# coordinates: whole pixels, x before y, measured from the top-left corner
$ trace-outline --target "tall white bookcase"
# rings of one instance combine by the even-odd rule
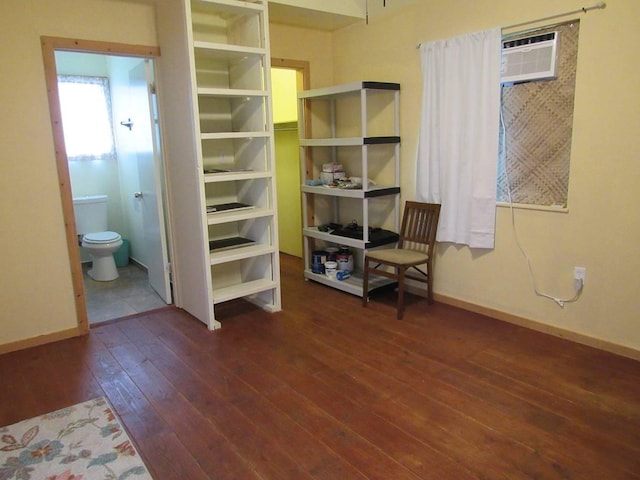
[[[158,70],[167,177],[174,258],[172,262],[177,306],[190,312],[213,329],[221,326],[215,315],[217,304],[242,297],[270,311],[281,310],[273,138],[267,0],[158,0],[157,7],[161,54]]]

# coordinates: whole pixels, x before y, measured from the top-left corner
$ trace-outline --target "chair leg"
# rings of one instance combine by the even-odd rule
[[[432,266],[431,262],[427,262],[427,294],[428,304],[432,304],[434,303],[433,294],[433,285]]]
[[[397,319],[400,320],[403,318],[404,310],[404,291],[405,273],[405,269],[401,268],[397,268],[398,285],[398,289],[397,312]]]
[[[368,302],[368,298],[369,268],[368,270],[369,263],[368,259],[365,255],[364,264],[363,281],[362,304],[363,307],[367,307]]]

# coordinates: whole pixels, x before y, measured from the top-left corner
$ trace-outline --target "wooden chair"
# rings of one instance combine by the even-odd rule
[[[441,204],[435,204],[407,201],[404,210],[397,248],[368,251],[364,260],[363,307],[367,307],[368,299],[369,274],[380,275],[396,280],[398,284],[397,318],[402,319],[404,312],[404,295],[406,272],[412,268],[419,272],[421,276],[411,276],[410,278],[426,283],[428,303],[433,303],[433,255],[438,222]],[[392,271],[385,269],[377,269],[381,266],[392,267]],[[418,267],[422,265],[426,265],[426,272]],[[369,266],[372,262],[376,266]]]

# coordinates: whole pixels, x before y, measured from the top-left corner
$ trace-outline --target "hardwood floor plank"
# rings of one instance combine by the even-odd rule
[[[140,354],[136,362],[139,366],[146,362],[145,375],[136,375],[141,381],[148,382],[145,376],[153,376],[156,387],[162,383],[165,396],[170,391],[179,392],[180,399],[173,395],[171,401],[174,416],[176,412],[176,406],[182,404],[184,409],[178,413],[181,418],[188,418],[189,411],[198,412],[203,417],[200,421],[207,420],[213,423],[221,433],[220,438],[232,443],[242,458],[253,466],[265,478],[294,478],[303,479],[312,477],[306,475],[277,442],[254,423],[252,417],[254,413],[251,409],[244,415],[220,393],[201,379],[176,356],[153,337],[149,337],[143,342],[139,341],[142,330],[136,329],[137,346]],[[133,324],[124,324],[120,327],[131,337]],[[136,368],[130,362],[126,368]]]
[[[384,478],[413,478],[409,473],[399,468],[398,462],[390,458],[387,467],[392,469],[387,471],[380,471],[380,460],[375,467],[376,472],[366,472],[370,475],[377,475],[382,474]],[[273,399],[270,395],[281,394],[283,390],[293,394],[293,390],[286,387],[286,384],[281,381],[275,380],[269,386],[269,398]],[[312,367],[306,364],[304,359],[301,354],[294,363],[305,372],[319,370],[320,361],[315,360],[310,361]],[[266,363],[271,365],[272,361],[266,353],[249,346],[245,351],[250,351],[254,357],[260,358],[262,365]],[[359,444],[362,449],[366,450],[370,447],[367,441],[359,438],[353,432],[349,432],[351,436],[351,443],[355,442]],[[261,370],[259,378],[264,379],[270,376],[269,371]],[[338,423],[333,429],[341,432],[345,432],[345,426]],[[284,348],[284,343],[273,349],[273,350],[281,353],[289,348]],[[323,441],[334,448],[336,444],[335,438],[325,440]],[[312,408],[314,412],[316,408],[314,405],[307,402],[307,408]],[[242,374],[250,369],[245,365],[242,369]],[[278,370],[282,370],[282,365],[273,364]],[[296,412],[296,420],[303,414],[302,412]],[[372,465],[365,463],[367,470],[371,470]],[[326,418],[323,420],[336,422],[335,419]],[[217,353],[222,353],[221,358],[226,358],[226,356],[222,351]],[[308,428],[308,423],[300,423],[307,428]],[[315,431],[310,432],[314,435],[320,433]],[[259,333],[258,328],[253,333]],[[246,335],[244,341],[245,345],[247,341]],[[288,356],[286,362],[289,362],[290,358]],[[382,478],[377,476],[368,478]],[[428,476],[424,478],[438,478]],[[194,341],[197,341],[197,337],[194,337]],[[289,411],[288,407],[283,411]],[[247,362],[252,361],[248,358]],[[282,398],[279,396],[274,398]]]
[[[225,372],[225,388],[237,394],[232,401],[236,405],[242,405],[243,411],[251,407],[253,420],[260,424],[280,445],[289,445],[295,454],[296,461],[315,478],[324,479],[365,478],[359,472],[337,455],[326,445],[319,441],[310,433],[298,425],[284,412],[276,413],[278,408],[257,392],[266,388],[278,388],[283,384],[265,383],[269,376],[262,371],[257,375],[251,375],[254,371],[252,362],[242,362],[242,366],[234,362],[227,367],[215,357],[200,349],[197,343],[190,341],[176,332],[164,329],[158,322],[147,322],[146,327],[163,337],[163,342],[191,368],[196,368],[200,365],[207,364],[216,368],[206,369],[203,379],[210,385],[219,383],[214,372]]]
[[[46,402],[42,402],[41,395],[33,395],[34,385],[38,385],[42,378],[39,367],[44,350],[42,347],[34,347],[29,349],[0,355],[0,383],[3,393],[0,397],[0,425],[9,425],[30,417],[47,413],[51,410]]]
[[[215,478],[216,471],[204,472],[197,463],[192,460],[191,452],[185,446],[176,433],[163,433],[165,434],[155,435],[142,439],[141,443],[147,451],[153,451],[153,460],[148,467],[153,478],[165,480],[182,480],[186,479],[201,480],[205,480]]]
[[[539,479],[550,480],[631,480],[640,478],[640,363],[442,304],[427,305],[423,299],[409,296],[403,322],[395,319],[395,293],[383,292],[364,310],[359,298],[303,279],[301,261],[283,254],[281,265],[284,311],[272,315],[241,299],[216,305],[216,316],[223,328],[212,332],[185,312],[174,307],[93,327],[90,335],[0,355],[0,425],[5,425],[102,395],[111,403],[155,480],[178,479],[254,480],[417,480],[422,479],[455,480]]]
[[[569,399],[558,395],[553,390],[543,386],[535,386],[525,381],[526,377],[519,375],[517,370],[500,363],[491,367],[478,362],[473,357],[464,368],[477,379],[518,397],[524,399],[541,407],[547,408],[570,422],[580,423],[593,434],[597,434],[602,436],[601,442],[610,442],[615,445],[620,444],[620,438],[625,438],[632,443],[626,443],[626,447],[636,450],[640,447],[640,429],[638,424],[621,412],[609,412],[583,404],[579,398]],[[583,422],[584,417],[591,420],[587,423]]]
[[[317,380],[317,376],[321,371],[331,376],[333,372],[325,366],[319,367],[319,359],[308,359],[304,352],[298,350],[292,344],[284,348],[284,343],[280,343],[277,349],[261,351],[258,344],[250,348],[255,355],[259,356],[261,365],[266,363],[275,367],[273,375],[278,377],[282,384],[290,386],[295,391],[303,394],[321,408],[324,413],[343,423],[345,428],[353,429],[353,425],[349,423],[361,415],[361,406],[356,404],[348,404],[348,400],[344,398],[340,391],[332,391],[324,392],[322,397],[318,396],[321,391],[328,388]],[[406,440],[407,453],[402,454],[406,460],[412,456],[407,452],[418,448],[423,458],[429,457],[427,445],[413,445],[413,439],[407,440],[406,434],[380,418],[369,418],[358,422],[360,436],[368,442],[372,436],[379,440],[389,439],[389,443],[383,447],[378,446],[385,452],[391,450],[397,452],[403,449],[397,446],[401,439]],[[442,459],[438,457],[431,459],[431,470],[433,473],[433,465]],[[264,378],[269,375],[269,371],[263,371],[260,378]],[[419,469],[423,467],[422,463],[412,467]],[[277,352],[273,358],[269,358],[269,353]],[[465,478],[461,472],[457,472],[460,478]],[[436,470],[434,478],[440,478]],[[313,369],[309,369],[309,364],[314,365]],[[395,455],[390,455],[391,459],[396,458]],[[368,427],[375,424],[375,428]],[[425,478],[432,478],[427,475]],[[295,361],[290,360],[295,357]]]
[[[495,413],[496,418],[504,418],[504,414],[509,412],[505,405],[512,404],[511,413],[516,413],[521,422],[510,427],[509,435],[525,443],[530,427],[551,429],[560,424],[566,423],[565,419],[540,407],[536,407],[521,399],[518,401],[506,391],[500,393],[500,398],[504,399],[502,406],[503,412],[499,407]],[[632,452],[627,454],[625,450],[617,448],[616,442],[600,449],[599,454],[602,458],[598,460],[609,465],[607,469],[614,470],[620,469],[622,465],[627,465],[626,469],[630,473],[637,471],[635,458],[636,454]],[[576,469],[583,469],[583,465],[589,463],[592,459],[584,460],[584,455],[581,454],[582,442],[587,441],[588,432],[579,436],[581,442],[574,446],[572,435],[560,436],[553,439],[552,444],[559,450],[575,451],[574,457],[571,461]],[[458,385],[473,385],[475,380],[467,376],[460,375],[457,381]],[[476,399],[475,404],[482,405],[487,396],[487,392],[475,395]],[[409,383],[420,377],[420,368],[408,376],[407,382]],[[490,406],[482,407],[483,411],[487,409],[496,409],[501,401],[492,401]],[[591,447],[596,448],[600,437],[592,431],[594,433]],[[393,365],[397,377],[401,372],[402,365]],[[552,465],[560,461],[569,461],[565,459],[556,459],[550,458],[548,462]],[[376,357],[380,351],[384,352],[386,348],[383,344],[377,350]],[[444,371],[451,373],[456,371],[446,367]],[[337,344],[335,334],[332,338],[332,343]],[[435,374],[433,378],[440,377],[445,374]],[[472,411],[471,407],[464,407],[468,411]],[[513,418],[509,418],[509,422],[514,423]],[[553,431],[547,433],[557,436]],[[518,436],[517,432],[526,433]],[[372,362],[380,362],[376,358]],[[380,368],[376,364],[372,363],[376,368]],[[452,382],[445,379],[446,384]],[[350,348],[357,348],[352,344]],[[403,359],[404,363],[408,363],[406,359]],[[586,471],[593,472],[593,470],[587,469]],[[373,343],[367,340],[367,344]],[[482,417],[478,420],[483,422]],[[337,327],[343,329],[347,327]],[[446,403],[446,399],[442,400]]]
[[[346,391],[350,388],[349,383],[358,382],[357,390],[351,395],[352,399],[366,385],[370,390],[370,394],[364,397],[370,408],[382,416],[387,416],[391,420],[395,418],[396,423],[419,438],[439,449],[445,454],[454,458],[459,457],[461,452],[460,446],[470,443],[475,446],[482,446],[483,451],[496,457],[516,463],[531,455],[533,449],[513,440],[497,431],[473,420],[447,404],[431,400],[428,391],[431,385],[427,382],[425,393],[418,393],[415,388],[403,384],[374,368],[370,368],[364,365],[350,367],[340,376],[323,377],[323,381],[336,383],[336,391]],[[413,424],[419,424],[432,421],[433,429],[416,429]],[[376,398],[374,390],[384,390],[387,395]],[[536,458],[539,471],[543,463],[540,458]],[[395,398],[400,398],[405,404],[397,404]],[[446,426],[439,435],[438,431],[441,426]],[[494,464],[501,461],[489,460]],[[548,475],[542,478],[555,478]],[[341,379],[345,385],[340,385]],[[451,449],[446,448],[451,443]]]
[[[438,427],[436,422],[433,429],[426,429],[428,436],[418,435],[426,444],[452,458],[460,458],[470,454],[473,449],[474,464],[479,465],[479,457],[484,456],[487,460],[478,475],[486,474],[491,465],[500,464],[500,461],[496,462],[495,457],[496,452],[504,455],[503,450],[507,451],[509,457],[514,451],[523,450],[523,446],[502,439],[506,445],[499,445],[496,436],[500,436],[496,432],[492,432],[470,420],[465,416],[458,415],[461,421],[466,421],[464,431],[456,440],[455,449],[448,450],[442,446],[448,444],[447,440],[450,434],[437,435]],[[378,401],[379,397],[374,392],[373,388],[380,390],[381,385],[388,386],[392,381],[396,384],[392,391],[394,396],[407,389],[403,385],[389,377],[389,381],[380,380],[384,375],[377,369],[368,369],[368,375],[372,375],[375,380],[371,383],[377,386],[365,391],[368,388],[361,384],[356,385],[354,376],[333,371],[324,371],[316,373],[314,377],[323,379],[326,384],[335,383],[335,394],[339,398],[346,393],[347,398],[360,398],[364,396],[364,400],[358,407],[362,409],[373,408],[373,402]],[[484,440],[491,437],[491,444],[500,447],[501,451],[497,452],[489,448],[480,449],[468,443],[463,455],[461,451],[461,443],[465,444],[464,438],[469,436],[469,429],[475,429],[484,428]],[[388,409],[391,413],[386,417],[390,423],[397,423],[400,416],[408,417],[408,412],[398,404],[389,403],[386,404],[387,408],[378,410],[380,417],[384,419]],[[519,478],[512,475],[509,477],[501,476],[500,472],[494,472],[492,478]],[[326,350],[321,356],[326,360],[332,357],[332,353]],[[429,397],[423,396],[422,401],[429,404]],[[341,376],[345,381],[341,383],[335,382]],[[320,337],[320,331],[316,330],[316,340]],[[524,449],[526,454],[530,453],[532,449]],[[314,352],[318,351],[318,346],[314,345]],[[293,386],[298,391],[302,390],[297,386]],[[406,430],[415,430],[410,426]],[[424,446],[421,454],[424,458]],[[335,341],[335,335],[330,337]],[[378,418],[375,423],[381,423]],[[284,367],[278,366],[279,371]],[[338,363],[335,368],[340,368]],[[411,446],[406,450],[411,451]],[[389,408],[392,404],[395,408]],[[549,476],[547,478],[557,478]],[[393,451],[393,448],[387,449]]]

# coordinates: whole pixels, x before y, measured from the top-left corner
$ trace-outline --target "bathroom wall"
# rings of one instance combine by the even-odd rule
[[[140,68],[144,63],[143,59],[111,56],[108,60],[112,94],[114,124],[118,155],[119,181],[119,190],[118,205],[122,214],[122,228],[121,235],[130,241],[130,257],[143,265],[148,265],[146,256],[145,239],[140,201],[134,198],[134,193],[139,191],[140,187],[135,140],[136,118],[132,130],[120,125],[120,121],[126,121],[134,114],[128,106],[132,103],[130,98],[131,92],[129,85],[129,73],[136,67]],[[146,94],[146,92],[139,92],[139,94]]]
[[[109,198],[108,207],[108,228],[119,233],[125,238],[128,234],[121,204],[120,178],[119,167],[122,161],[118,147],[118,157],[112,160],[94,160],[72,161],[68,162],[73,196],[81,196],[106,194]],[[113,90],[112,66],[110,58],[103,55],[69,52],[56,52],[56,66],[58,74],[73,75],[98,76],[110,78],[112,102],[115,114],[115,107],[118,103],[118,92]],[[81,249],[82,262],[90,261],[89,255]],[[117,140],[117,130],[113,130]]]
[[[147,259],[140,201],[136,200],[133,195],[140,188],[134,132],[119,124],[132,116],[129,80],[130,71],[144,64],[144,59],[71,52],[56,52],[56,64],[59,74],[98,76],[108,77],[110,83],[114,136],[116,142],[117,158],[113,160],[69,161],[69,167],[73,196],[79,196],[105,194],[109,196],[108,211],[108,228],[119,233],[130,242],[130,257],[143,265],[147,265]],[[90,261],[89,255],[81,248],[82,262]]]

